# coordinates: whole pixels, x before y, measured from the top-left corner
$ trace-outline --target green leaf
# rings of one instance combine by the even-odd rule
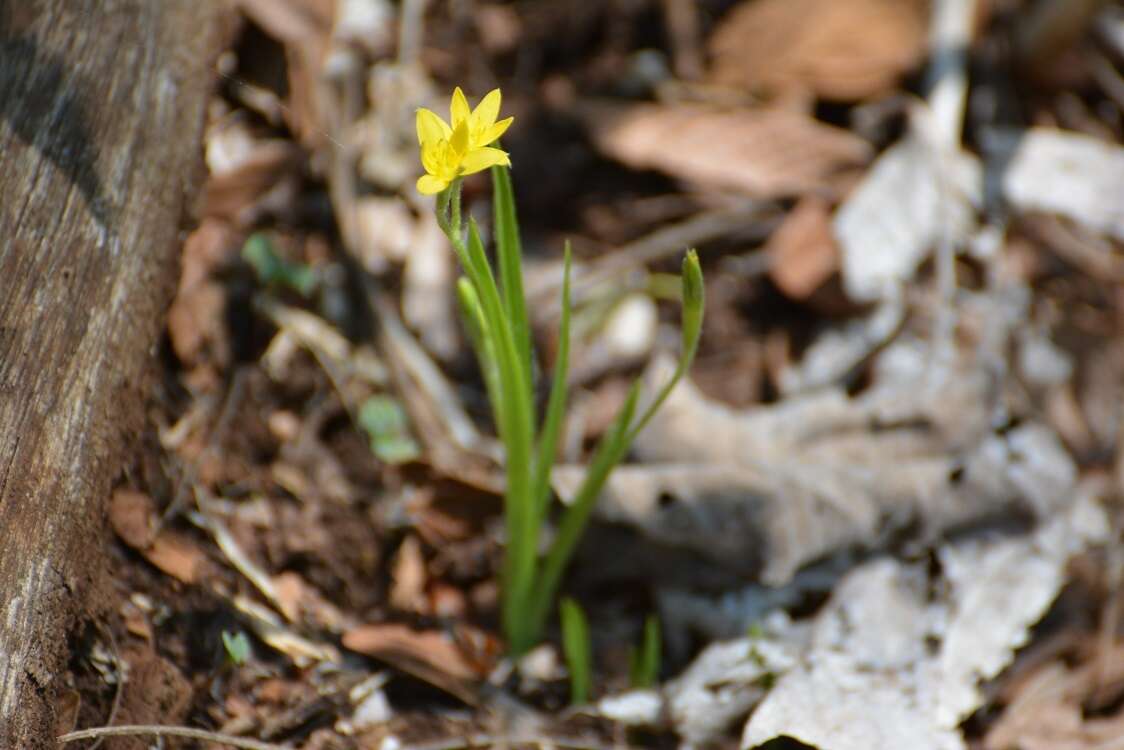
[[[476,222],[470,217],[466,258],[471,267],[466,269],[478,295],[487,330],[493,335],[502,398],[493,404],[506,450],[505,463],[508,484],[505,493],[505,516],[508,548],[505,556],[503,620],[512,653],[517,656],[529,649],[539,631],[529,629],[528,608],[535,591],[538,542],[542,519],[533,492],[533,468],[534,416],[533,396],[526,371],[530,363],[521,359],[480,239]]]
[[[571,295],[571,247],[567,240],[564,250],[564,268],[558,346],[549,399],[536,453],[535,468],[534,496],[543,513],[550,498],[550,476],[555,459],[566,405],[568,368],[570,345]]]
[[[574,600],[567,597],[560,602],[560,616],[564,654],[570,675],[571,687],[571,703],[575,705],[585,704],[590,694],[592,681],[592,657],[588,624],[583,610]]]
[[[652,418],[690,367],[697,352],[705,309],[705,287],[701,269],[696,251],[692,249],[687,252],[682,265],[682,274],[681,353],[675,372],[668,382],[661,389],[632,429],[626,442],[631,443]]]
[[[244,632],[240,631],[233,634],[229,631],[223,630],[221,636],[224,648],[229,661],[235,665],[241,665],[252,658],[252,649],[249,640]]]
[[[530,381],[532,357],[531,338],[524,293],[521,262],[522,250],[509,167],[496,166],[492,168],[494,217],[498,266],[505,310],[511,325],[513,337],[521,358],[527,365],[528,388],[532,387]]]
[[[357,419],[359,427],[368,435],[372,452],[382,461],[392,464],[408,462],[416,459],[420,453],[419,447],[409,434],[407,417],[403,408],[396,400],[387,396],[373,396],[365,401],[361,407]]]
[[[462,315],[471,343],[476,354],[491,404],[502,404],[502,390],[493,336],[488,330],[479,298],[475,288],[467,277],[458,278],[457,289],[458,299]],[[501,426],[502,419],[496,417],[497,427]]]
[[[602,436],[588,470],[571,504],[566,507],[555,539],[542,565],[531,612],[531,627],[534,632],[541,632],[566,567],[583,533],[600,492],[610,473],[627,451],[629,428],[635,413],[640,390],[639,383],[634,383],[624,405],[607,432]]]
[[[659,620],[655,615],[649,615],[645,622],[640,647],[632,651],[630,658],[630,680],[633,688],[649,688],[655,685],[658,679],[660,667],[661,639]]]
[[[307,265],[291,263],[279,256],[267,236],[261,233],[255,233],[249,237],[243,247],[242,257],[254,270],[260,282],[264,285],[276,285],[290,288],[305,297],[311,296],[318,282],[318,277],[314,269]]]

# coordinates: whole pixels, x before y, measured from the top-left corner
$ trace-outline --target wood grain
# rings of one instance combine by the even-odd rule
[[[185,209],[201,174],[201,138],[214,58],[220,45],[225,9],[217,0],[0,0],[0,748],[55,747],[53,698],[66,666],[68,638],[104,568],[104,504],[143,416],[145,374],[151,372],[162,319],[176,274],[176,252]]]

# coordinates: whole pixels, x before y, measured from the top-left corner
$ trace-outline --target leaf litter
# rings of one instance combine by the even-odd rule
[[[757,747],[786,737],[816,748],[1095,748],[1113,740],[1120,727],[1119,576],[1112,573],[1121,455],[1121,213],[1118,15],[1045,0],[1027,14],[962,2],[671,2],[659,9],[486,4],[449,11],[370,0],[242,1],[240,44],[225,57],[205,150],[210,173],[199,224],[187,239],[150,443],[109,503],[121,600],[116,623],[126,679],[121,698],[136,720],[180,721],[306,748],[382,748],[481,735],[600,745]],[[661,280],[684,243],[698,244],[708,265],[711,305],[695,378],[675,391],[600,499],[599,524],[569,587],[591,619],[596,669],[592,706],[562,711],[568,687],[553,644],[525,666],[505,663],[496,633],[500,455],[448,291],[456,268],[415,192],[413,112],[466,80],[474,91],[502,84],[523,127],[510,133],[544,373],[548,372],[561,236],[574,238],[578,294],[589,325],[574,355],[577,393],[554,486],[567,499],[631,372],[661,383],[676,336],[668,326]],[[626,657],[653,609],[664,633],[662,683],[629,691]],[[241,258],[245,240],[264,230],[278,261],[317,279],[305,292],[264,278]],[[79,666],[78,727],[99,723],[109,672]],[[360,417],[369,402],[394,415],[392,439],[411,451],[379,453]],[[1060,62],[1052,82],[994,65],[1011,33],[1024,71],[1036,55]],[[251,656],[237,666],[225,658],[222,635],[251,635]],[[482,218],[491,212],[483,190],[469,181],[468,206]],[[670,30],[666,51],[644,31],[654,20]],[[165,712],[143,703],[142,692],[167,696]],[[666,218],[638,208],[674,204]],[[1013,88],[1031,92],[1011,110]]]

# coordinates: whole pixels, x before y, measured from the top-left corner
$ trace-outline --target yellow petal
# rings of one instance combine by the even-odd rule
[[[444,139],[448,139],[451,133],[451,128],[435,113],[425,108],[418,108],[416,115],[416,126],[419,143],[421,145]]]
[[[482,130],[489,127],[494,124],[499,113],[501,105],[501,90],[497,88],[488,93],[481,101],[472,113],[472,120],[473,130]]]
[[[469,120],[470,116],[470,109],[468,103],[464,94],[460,87],[456,87],[453,93],[450,105],[451,126],[454,131],[460,124]]]
[[[513,121],[514,117],[509,117],[492,125],[483,131],[477,138],[473,145],[476,146],[485,146],[495,141],[509,128]]]
[[[423,166],[427,173],[436,174],[440,171],[443,152],[448,150],[447,142],[443,141],[431,141],[422,144],[421,149],[420,158]]]
[[[479,148],[471,151],[466,155],[460,165],[462,174],[472,174],[489,168],[496,165],[510,166],[510,160],[508,154],[500,149],[492,148]]]
[[[418,191],[423,194],[430,195],[438,193],[442,191],[447,187],[449,183],[431,175],[426,174],[418,178],[416,185]]]
[[[469,130],[467,120],[461,120],[454,129],[449,139],[449,143],[453,152],[459,157],[467,152],[469,147]]]

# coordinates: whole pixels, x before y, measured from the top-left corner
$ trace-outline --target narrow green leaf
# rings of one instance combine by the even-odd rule
[[[688,251],[682,265],[682,306],[681,321],[682,341],[680,358],[673,376],[661,389],[629,433],[627,441],[629,445],[655,414],[690,367],[697,352],[705,309],[705,287],[701,269],[696,251],[692,249]]]
[[[496,414],[495,419],[498,430],[502,430],[506,420],[498,416],[498,410],[502,409],[504,402],[494,342],[496,338],[488,330],[479,298],[474,287],[468,278],[463,276],[458,279],[457,288],[458,300],[465,326],[478,361],[490,401]]]
[[[567,597],[560,602],[560,616],[564,654],[570,675],[571,687],[571,703],[575,705],[585,704],[588,700],[591,691],[592,679],[592,659],[590,638],[587,620],[581,607],[572,599]]]
[[[529,628],[528,612],[535,588],[538,540],[541,527],[541,515],[537,512],[533,488],[533,470],[534,416],[533,397],[526,374],[527,363],[521,360],[511,329],[474,220],[470,218],[465,256],[471,267],[466,269],[478,295],[487,330],[493,334],[502,403],[493,403],[494,414],[504,422],[501,432],[506,451],[506,467],[505,516],[508,548],[505,557],[503,600],[503,621],[512,654],[518,656],[532,646],[537,633]]]
[[[627,452],[629,427],[635,414],[640,389],[638,383],[634,383],[624,405],[609,429],[600,440],[589,468],[575,496],[564,512],[556,537],[542,565],[531,612],[531,628],[533,632],[541,632],[566,567],[588,522],[592,510],[603,486],[611,471]]]
[[[531,338],[523,285],[521,258],[522,251],[511,178],[509,167],[492,167],[494,219],[499,274],[505,309],[511,324],[514,339],[522,360],[527,364],[528,388],[530,385],[532,355]]]
[[[660,667],[661,639],[659,620],[655,615],[649,615],[645,622],[640,647],[632,651],[630,662],[630,679],[632,687],[641,689],[653,687],[658,680]]]
[[[549,398],[536,453],[534,493],[540,513],[545,513],[550,495],[550,476],[555,459],[566,405],[568,368],[570,346],[571,290],[571,246],[567,240],[564,250],[564,271],[561,298],[561,318],[559,328],[558,348]]]

